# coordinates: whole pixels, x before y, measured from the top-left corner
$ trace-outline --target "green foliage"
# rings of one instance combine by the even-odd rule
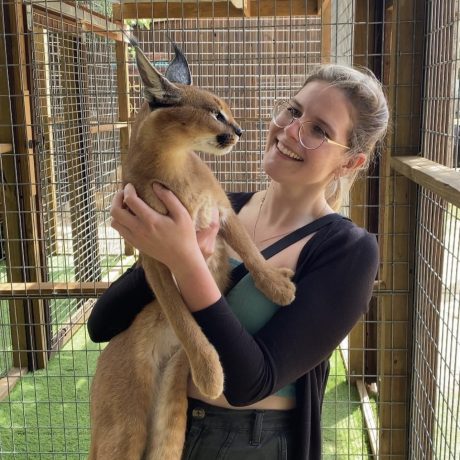
[[[128,19],[130,20],[125,20],[125,23],[131,27],[137,27],[140,29],[150,30],[152,23],[152,19]]]

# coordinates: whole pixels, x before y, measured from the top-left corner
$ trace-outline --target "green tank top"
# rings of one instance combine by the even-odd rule
[[[273,303],[266,297],[255,287],[251,274],[248,273],[235,285],[227,295],[226,299],[230,307],[245,329],[252,335],[254,334],[265,325],[280,307]],[[295,383],[291,383],[282,388],[273,395],[290,398],[295,397]],[[242,262],[240,261],[230,258],[230,264],[233,269]]]

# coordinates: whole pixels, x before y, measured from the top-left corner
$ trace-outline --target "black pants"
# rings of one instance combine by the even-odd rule
[[[241,410],[225,409],[212,406],[195,399],[189,398],[189,402],[186,440],[182,460],[295,460],[294,444],[295,410],[282,411],[276,410]]]

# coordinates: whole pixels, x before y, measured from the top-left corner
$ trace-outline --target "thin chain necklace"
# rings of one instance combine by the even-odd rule
[[[267,190],[265,192],[261,200],[258,211],[255,223],[253,229],[253,241],[257,244],[263,243],[269,240],[281,237],[289,234],[293,230],[290,230],[284,233],[271,236],[262,240],[258,241],[256,239],[256,231],[257,227],[261,214],[262,209],[267,196],[270,189],[270,185]],[[322,216],[324,212],[328,205],[327,201],[320,214],[320,218]]]
[[[258,212],[254,226],[253,231],[253,241],[256,243],[262,243],[272,239],[284,236],[290,233],[292,231],[288,231],[284,233],[272,236],[262,240],[258,241],[256,241],[256,231],[257,227],[261,214],[262,209],[270,187],[270,185],[267,190],[265,192],[261,200],[261,202],[259,206]]]

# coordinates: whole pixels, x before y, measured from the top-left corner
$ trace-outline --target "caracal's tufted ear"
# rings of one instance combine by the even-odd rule
[[[141,78],[144,84],[144,96],[150,105],[173,105],[180,100],[181,94],[180,89],[159,72],[151,63],[139,46],[139,44],[134,37],[126,34],[130,44],[135,48],[137,67]]]
[[[175,57],[168,66],[164,76],[171,82],[180,83],[186,85],[192,85],[192,78],[188,62],[186,58],[178,46],[173,42],[169,36],[168,37],[174,49]]]

